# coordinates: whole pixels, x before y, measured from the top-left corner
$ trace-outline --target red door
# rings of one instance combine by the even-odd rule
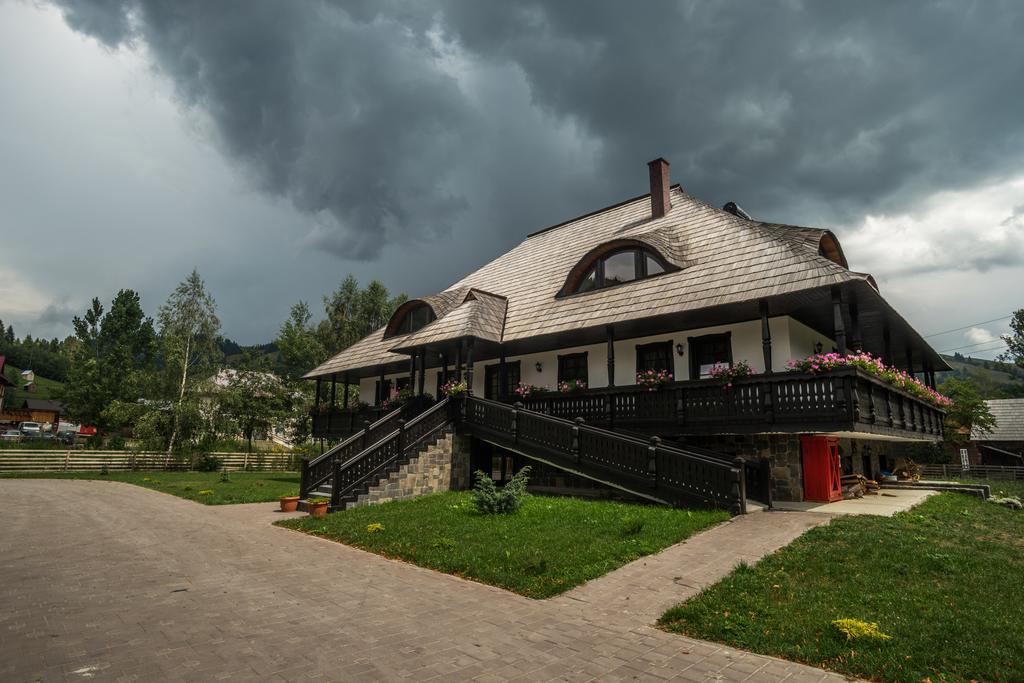
[[[804,488],[804,499],[809,501],[832,502],[842,499],[841,472],[837,438],[824,436],[801,436]]]

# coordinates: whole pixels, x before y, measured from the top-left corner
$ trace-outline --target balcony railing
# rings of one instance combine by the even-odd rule
[[[315,410],[311,412],[312,425],[311,432],[314,438],[325,438],[329,439],[344,438],[362,430],[369,423],[377,422],[387,411],[378,407],[364,407],[356,409],[348,409],[338,408],[330,409],[328,405],[319,411]]]
[[[792,372],[765,374],[735,380],[728,386],[720,380],[698,380],[670,383],[654,390],[639,386],[599,388],[569,393],[536,394],[522,400],[526,409],[566,419],[583,418],[590,424],[655,432],[668,429],[685,434],[785,432],[795,433],[848,431],[925,440],[941,440],[944,411],[857,368],[849,367],[818,374]]]

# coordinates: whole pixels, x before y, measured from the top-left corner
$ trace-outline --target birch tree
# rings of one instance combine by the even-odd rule
[[[171,454],[177,443],[182,426],[182,417],[194,397],[196,380],[208,377],[215,370],[219,349],[217,343],[220,326],[213,297],[206,291],[204,283],[196,269],[179,285],[160,308],[158,314],[162,351],[167,370],[174,382],[175,390],[173,418],[167,453]]]

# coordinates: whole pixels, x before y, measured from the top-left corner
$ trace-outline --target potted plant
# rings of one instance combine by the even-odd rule
[[[452,380],[441,386],[441,392],[448,397],[455,397],[465,394],[468,390],[468,386],[466,381],[458,381]]]
[[[570,393],[585,390],[587,387],[587,383],[581,380],[574,379],[566,381],[563,381],[558,384],[558,391],[561,393]]]
[[[516,388],[515,391],[519,398],[524,399],[529,398],[532,393],[538,389],[531,384],[520,382]]]
[[[735,380],[749,377],[757,372],[746,360],[741,360],[731,366],[722,364],[718,364],[712,367],[709,374],[713,378],[725,382],[725,389],[731,389]]]
[[[665,370],[659,370],[649,369],[638,372],[636,376],[636,384],[646,387],[650,391],[654,391],[660,388],[665,384],[673,380],[673,374]]]
[[[325,498],[311,498],[307,500],[307,511],[310,517],[324,517],[327,512],[329,503],[329,499]]]
[[[280,496],[280,507],[282,512],[293,512],[297,510],[298,504],[300,497],[298,496]]]

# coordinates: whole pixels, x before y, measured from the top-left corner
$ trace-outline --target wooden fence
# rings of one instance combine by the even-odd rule
[[[105,466],[110,471],[145,470],[191,470],[200,456],[172,455],[154,452],[72,450],[5,450],[0,450],[0,472],[39,471],[100,471]],[[223,468],[230,470],[265,470],[282,471],[298,469],[299,454],[256,452],[218,452],[211,454],[220,459]]]
[[[961,478],[986,479],[1024,480],[1024,466],[995,466],[973,465],[968,469],[964,469],[958,464],[923,464],[922,469],[922,478],[957,479]]]

